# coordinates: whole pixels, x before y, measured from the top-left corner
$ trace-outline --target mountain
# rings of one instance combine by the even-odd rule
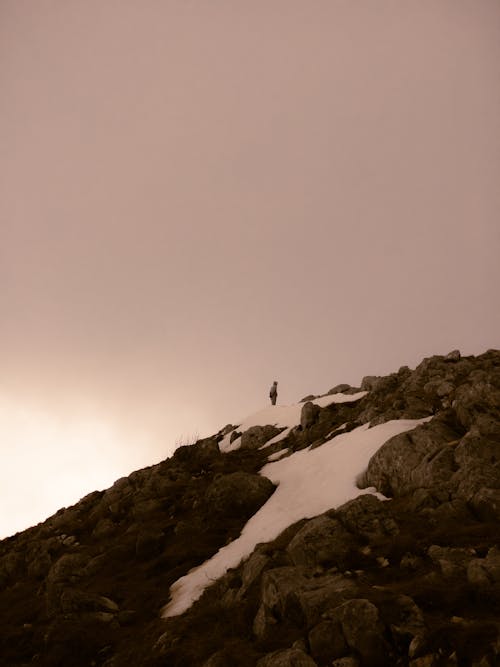
[[[492,667],[500,662],[500,351],[491,350],[477,357],[462,357],[458,351],[425,359],[412,371],[407,366],[385,377],[364,377],[360,387],[337,386],[324,396],[308,396],[294,406],[271,406],[192,445],[178,448],[171,458],[118,480],[109,490],[93,493],[38,525],[0,542],[0,665],[62,667],[310,667],[457,666]]]

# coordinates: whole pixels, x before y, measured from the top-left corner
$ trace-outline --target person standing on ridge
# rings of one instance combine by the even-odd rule
[[[272,386],[271,387],[269,396],[270,396],[271,401],[272,405],[276,405],[277,395],[277,388],[278,382],[274,381]]]

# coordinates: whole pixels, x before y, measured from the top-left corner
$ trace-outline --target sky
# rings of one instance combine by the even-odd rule
[[[362,494],[374,492],[380,499],[385,498],[373,488],[359,489],[356,484],[358,477],[366,468],[369,460],[384,443],[394,436],[413,429],[431,418],[415,420],[393,420],[369,429],[369,424],[365,424],[347,433],[340,433],[321,446],[298,451],[276,462],[273,454],[269,458],[270,462],[260,472],[278,486],[269,499],[247,522],[239,537],[220,549],[214,556],[179,579],[170,588],[170,600],[163,610],[163,617],[179,615],[188,609],[201,595],[206,588],[230,569],[236,567],[251,554],[257,544],[273,540],[289,526],[304,518],[312,518],[330,509],[334,509]],[[289,428],[300,423],[300,405],[298,412],[291,407],[287,424]],[[331,396],[327,404],[337,402],[336,397]],[[258,424],[261,416],[260,412],[254,421]],[[277,407],[269,409],[277,412]],[[284,418],[283,410],[279,417]]]
[[[0,537],[26,527],[133,470],[163,460],[176,448],[266,406],[271,381],[278,380],[278,404],[288,405],[311,393],[322,394],[341,381],[358,386],[364,375],[385,374],[459,347],[463,354],[478,354],[499,345],[500,153],[500,4],[495,0],[236,0],[0,0]]]

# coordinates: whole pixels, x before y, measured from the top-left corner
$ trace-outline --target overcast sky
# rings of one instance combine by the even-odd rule
[[[339,382],[358,384],[366,374],[385,374],[455,348],[472,355],[499,346],[500,156],[500,2],[491,0],[0,0],[0,448],[0,536],[22,528],[118,477],[167,457],[179,442],[211,433],[266,405],[271,381],[279,380],[278,403],[293,403],[309,393],[322,394]]]

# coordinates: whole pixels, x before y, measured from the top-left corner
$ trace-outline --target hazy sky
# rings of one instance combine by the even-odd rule
[[[344,381],[358,385],[363,375],[388,373],[405,364],[414,366],[425,356],[458,348],[471,355],[499,346],[500,156],[500,2],[494,0],[27,0],[0,0],[0,450],[0,536],[24,527],[123,475],[167,457],[179,441],[209,434],[266,404],[270,382],[279,380],[278,403],[290,403]]]

